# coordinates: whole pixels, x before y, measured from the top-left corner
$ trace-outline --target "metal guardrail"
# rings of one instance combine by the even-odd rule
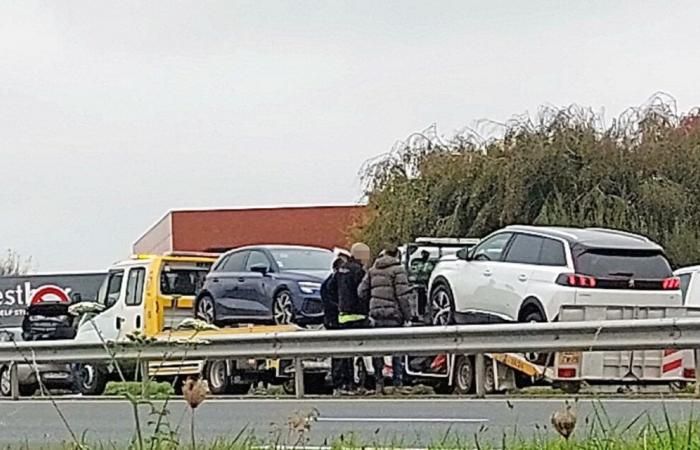
[[[325,357],[399,355],[403,354],[426,355],[441,353],[464,353],[477,355],[477,375],[482,371],[484,353],[633,350],[700,349],[700,318],[665,318],[661,319],[609,320],[599,321],[455,326],[288,332],[228,335],[201,333],[189,341],[160,340],[143,347],[129,342],[109,343],[110,353],[105,350],[103,342],[83,343],[72,341],[0,342],[0,363],[23,364],[28,360],[35,363],[108,362],[113,358],[119,360],[172,360],[186,358],[198,359],[273,358],[295,359],[297,372],[301,373],[301,360],[305,358]],[[297,376],[297,394],[301,391],[303,377]]]

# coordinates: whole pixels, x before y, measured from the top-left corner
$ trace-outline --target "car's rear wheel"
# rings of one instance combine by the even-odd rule
[[[292,295],[288,290],[284,289],[276,293],[273,303],[273,318],[276,325],[283,325],[294,323],[294,307]]]
[[[207,323],[214,324],[216,321],[216,317],[214,301],[211,296],[206,295],[201,298],[197,304],[196,316],[200,319],[206,321]]]
[[[440,283],[432,290],[430,298],[430,307],[431,325],[449,325],[454,323],[455,319],[455,312],[454,299],[450,288],[446,284]]]
[[[532,308],[524,311],[521,317],[520,322],[525,323],[537,323],[546,322],[546,318],[544,316],[537,308]],[[525,355],[527,360],[535,364],[542,365],[547,364],[550,354],[546,353],[530,352]]]

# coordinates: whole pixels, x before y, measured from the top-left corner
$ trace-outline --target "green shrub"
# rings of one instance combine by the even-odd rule
[[[504,125],[501,137],[485,141],[473,134],[460,134],[443,142],[434,130],[413,135],[387,155],[366,165],[362,173],[369,211],[368,219],[354,228],[354,238],[364,240],[375,250],[385,241],[406,242],[420,236],[481,237],[508,224],[538,224],[580,226],[601,226],[633,231],[648,236],[663,245],[675,267],[700,262],[700,235],[697,228],[700,218],[700,117],[697,111],[679,116],[671,99],[657,96],[643,107],[629,110],[607,125],[592,110],[574,106],[562,109],[542,108],[535,118],[518,117]]]
[[[129,395],[136,398],[142,397],[142,392],[144,398],[155,399],[164,399],[174,395],[174,389],[170,383],[153,381],[146,383],[144,383],[140,382],[109,382],[105,389],[105,395],[114,396],[124,396]]]

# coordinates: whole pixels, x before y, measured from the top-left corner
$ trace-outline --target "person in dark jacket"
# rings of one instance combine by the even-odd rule
[[[370,249],[366,244],[356,243],[351,247],[350,256],[338,269],[335,275],[335,283],[328,287],[337,298],[338,312],[337,322],[340,329],[367,328],[368,303],[358,296],[358,287],[365,274],[365,269],[370,259]],[[354,381],[354,373],[353,358],[344,358],[338,361],[334,381],[338,394],[353,389]]]
[[[340,328],[338,320],[339,315],[338,302],[337,277],[338,270],[348,261],[346,255],[341,255],[333,262],[332,272],[324,282],[322,283],[320,293],[324,311],[324,328],[331,330]],[[346,389],[346,384],[345,363],[343,359],[335,358],[331,358],[331,379],[334,390]]]
[[[324,312],[324,325],[326,329],[339,329],[338,319],[339,315],[337,281],[337,273],[340,267],[347,261],[347,257],[345,255],[341,255],[333,261],[332,272],[321,285],[320,294]]]
[[[387,246],[363,279],[358,288],[359,297],[369,301],[369,315],[370,321],[374,327],[397,327],[410,325],[411,317],[410,299],[411,289],[405,267],[400,263],[400,253],[396,246]],[[382,392],[384,385],[382,373],[384,365],[383,358],[373,358],[373,363],[377,384],[377,393]],[[395,387],[402,387],[403,365],[400,357],[393,357],[393,382]]]

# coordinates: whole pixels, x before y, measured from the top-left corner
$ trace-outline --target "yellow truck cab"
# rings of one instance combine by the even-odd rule
[[[183,333],[173,329],[185,319],[194,317],[193,306],[196,294],[215,260],[217,255],[193,253],[171,253],[164,255],[136,255],[127,260],[118,262],[111,267],[97,296],[97,301],[104,308],[101,312],[83,317],[78,327],[75,340],[86,342],[123,341],[136,332],[146,336],[161,339],[174,339]],[[257,367],[257,362],[217,361],[207,364],[203,361],[154,361],[149,363],[149,375],[155,378],[172,379],[195,374],[216,377],[221,391],[242,391],[254,381],[250,379],[257,370],[270,372],[266,366]],[[119,380],[119,373],[108,365],[81,364],[79,382],[83,394],[98,395],[102,393],[108,380]],[[214,333],[237,334],[241,333],[279,331],[296,329],[292,326],[225,328]],[[134,380],[135,365],[120,364],[122,374],[128,380]],[[237,368],[247,364],[246,371]]]

